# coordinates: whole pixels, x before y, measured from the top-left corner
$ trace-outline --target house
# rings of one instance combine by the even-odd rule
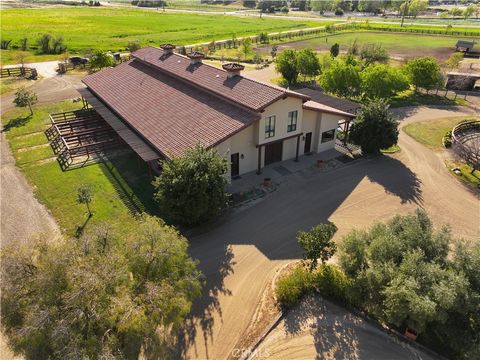
[[[233,177],[252,171],[260,173],[264,166],[283,160],[293,159],[297,161],[301,155],[328,150],[334,148],[336,132],[340,120],[352,119],[355,115],[315,101],[307,95],[256,81],[242,75],[243,65],[233,63],[225,64],[222,69],[203,63],[203,54],[196,52],[184,56],[174,52],[175,46],[166,43],[159,48],[147,47],[133,53],[132,59],[117,66],[89,75],[82,80],[87,88],[78,90],[82,95],[119,135],[142,159],[153,167],[160,160],[182,155],[186,150],[198,144],[208,148],[214,148],[229,160],[229,173]]]

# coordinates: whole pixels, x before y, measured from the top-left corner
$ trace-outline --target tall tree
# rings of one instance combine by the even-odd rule
[[[337,228],[333,223],[329,222],[330,223],[323,223],[315,226],[309,231],[299,231],[297,234],[297,240],[304,252],[304,259],[308,261],[310,270],[311,271],[316,269],[319,259],[323,264],[334,255],[336,248],[335,242],[333,241],[333,237],[337,230]]]
[[[307,78],[313,78],[319,75],[321,71],[320,63],[316,53],[312,49],[308,48],[304,48],[297,53],[297,64],[299,73],[304,76],[304,81]]]
[[[415,89],[422,88],[426,89],[427,91],[435,88],[441,85],[442,79],[443,79],[440,67],[437,60],[431,57],[420,57],[409,60],[404,67],[405,70],[409,78],[410,83],[414,85]]]
[[[361,80],[359,72],[355,66],[348,64],[340,60],[332,62],[328,68],[324,70],[320,79],[320,84],[325,91],[338,96],[348,98],[354,98],[360,95],[361,89]]]
[[[147,353],[152,344],[160,342],[160,348],[165,351],[155,354],[163,359],[169,357],[165,340],[173,335],[189,312],[192,301],[200,294],[201,276],[194,261],[187,255],[187,241],[175,230],[165,225],[163,221],[147,216],[138,225],[133,234],[119,238],[109,227],[94,228],[80,239],[52,241],[36,239],[29,242],[13,243],[2,248],[1,261],[2,280],[1,284],[2,324],[10,344],[16,353],[20,353],[28,359],[110,359],[137,358],[142,347]]]
[[[276,57],[275,66],[276,71],[280,73],[287,82],[289,86],[296,84],[299,73],[297,58],[297,54],[296,51],[289,49],[285,49],[281,54]]]
[[[362,80],[362,90],[365,97],[370,98],[382,98],[387,99],[392,97],[399,93],[399,92],[407,90],[409,87],[408,79],[403,72],[387,65],[380,64],[368,66],[361,74]]]
[[[398,140],[398,122],[389,111],[389,107],[385,100],[375,99],[364,105],[362,107],[351,128],[349,138],[353,143],[360,146],[364,154],[373,154],[377,153],[382,149],[388,148],[396,144]]]
[[[227,168],[227,161],[212,149],[206,149],[198,145],[189,150],[182,156],[163,161],[162,165],[163,169],[161,174],[155,181],[156,192],[155,197],[163,214],[173,221],[188,225],[196,225],[214,218],[227,206],[228,198],[226,190],[227,182],[225,175]]]

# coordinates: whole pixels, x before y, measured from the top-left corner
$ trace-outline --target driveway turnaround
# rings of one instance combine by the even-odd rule
[[[433,360],[434,358],[387,333],[382,329],[358,316],[353,314],[344,308],[322,298],[312,296],[306,298],[286,316],[272,332],[268,334],[262,343],[253,354],[252,359],[284,359],[309,360],[313,359],[324,360],[336,359],[401,360]]]
[[[357,161],[337,170],[308,177],[294,176],[274,193],[252,207],[228,217],[211,229],[190,239],[192,256],[199,259],[201,269],[207,278],[203,296],[194,306],[193,314],[188,322],[180,351],[185,357],[192,359],[221,359],[234,358],[238,351],[232,353],[251,321],[264,289],[282,265],[302,255],[294,237],[298,230],[307,229],[320,222],[333,221],[338,227],[337,240],[354,228],[364,228],[376,221],[385,221],[397,213],[404,214],[418,207],[425,208],[437,226],[446,223],[450,224],[455,235],[474,240],[480,238],[480,209],[478,199],[452,176],[448,172],[440,155],[433,152],[401,132],[399,142],[402,151],[395,155]],[[451,116],[471,115],[472,111],[466,108],[457,108],[449,110],[442,108],[411,108],[399,112],[403,119],[402,123]],[[296,358],[293,353],[288,358]]]

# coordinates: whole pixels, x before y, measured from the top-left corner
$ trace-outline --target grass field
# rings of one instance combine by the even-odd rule
[[[62,171],[44,133],[49,124],[48,113],[72,110],[79,107],[79,104],[66,101],[54,104],[34,106],[34,115],[30,116],[28,110],[22,109],[13,109],[4,114],[2,121],[5,127],[5,133],[11,147],[17,165],[34,189],[35,195],[53,214],[63,231],[68,235],[74,235],[84,224],[87,219],[85,206],[76,203],[76,193],[78,186],[85,183],[93,185],[94,193],[92,204],[94,215],[89,221],[89,225],[102,221],[113,221],[121,226],[119,230],[125,230],[134,225],[136,216],[145,210],[155,214],[155,208],[152,198],[153,188],[148,177],[145,165],[138,161],[137,157],[131,153],[123,153],[103,163],[98,163],[80,168],[66,171]]]
[[[272,32],[318,26],[323,22],[276,19],[238,17],[219,15],[205,15],[181,13],[164,13],[160,11],[124,8],[91,8],[61,7],[45,9],[10,9],[1,11],[1,39],[13,39],[12,46],[18,46],[22,37],[27,37],[29,47],[34,47],[38,38],[45,33],[49,33],[54,36],[62,36],[70,53],[80,53],[87,49],[97,48],[103,50],[120,51],[125,49],[129,41],[138,40],[145,46],[149,44],[158,45],[162,43],[171,43],[182,45],[229,38],[233,36],[255,35],[263,31]],[[16,62],[17,51],[13,50],[1,51],[3,64]],[[58,59],[57,55],[42,57],[42,61],[49,59]],[[30,49],[32,55],[36,49]],[[27,61],[33,61],[31,56]]]
[[[388,50],[391,56],[397,56],[407,58],[419,56],[434,56],[442,60],[447,59],[451,53],[455,51],[455,45],[457,38],[449,36],[426,35],[416,34],[407,34],[380,32],[351,32],[330,35],[327,37],[321,37],[281,44],[278,49],[292,48],[299,49],[309,47],[317,51],[328,51],[334,43],[340,44],[340,51],[347,51],[351,44],[356,40],[360,46],[371,43],[381,45]],[[262,53],[269,53],[271,46],[262,48]]]
[[[403,127],[403,131],[416,140],[434,150],[438,150],[443,148],[442,141],[443,136],[449,131],[451,131],[454,126],[465,120],[471,120],[480,119],[475,117],[468,118],[464,117],[450,117],[448,118],[442,118],[433,120],[414,122]]]

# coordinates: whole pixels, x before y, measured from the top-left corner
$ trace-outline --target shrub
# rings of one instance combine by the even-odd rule
[[[162,162],[163,171],[154,183],[156,189],[155,198],[159,204],[163,214],[173,221],[187,225],[195,225],[210,220],[219,214],[227,205],[228,200],[226,191],[227,181],[224,175],[227,170],[227,161],[212,149],[205,149],[199,145],[187,151],[182,157],[176,157]]]
[[[269,43],[269,37],[267,32],[261,32],[258,36],[258,38],[260,42],[260,43],[265,44]]]
[[[332,57],[337,57],[339,55],[340,47],[338,43],[336,43],[332,45],[330,49],[330,53]]]
[[[39,54],[60,54],[66,51],[67,47],[63,43],[63,37],[54,38],[49,34],[44,34],[36,41],[39,46]]]
[[[336,266],[324,264],[318,267],[317,271],[313,273],[313,283],[317,292],[321,295],[346,304],[348,303],[348,293],[350,281],[346,275]]]
[[[280,11],[285,14],[286,14],[290,11],[289,10],[287,6],[283,6]]]
[[[5,50],[7,50],[9,46],[12,41],[13,40],[8,40],[2,39],[0,42],[0,49]]]
[[[344,15],[344,11],[342,9],[338,8],[337,8],[334,13],[336,16],[342,16]]]
[[[141,47],[141,45],[139,41],[137,40],[133,41],[130,41],[127,46],[128,50],[132,53],[140,49]]]
[[[284,306],[291,307],[297,304],[302,297],[313,289],[313,276],[303,265],[298,265],[288,274],[283,276],[278,280],[275,291],[278,301]]]
[[[360,54],[361,59],[363,60],[366,66],[367,66],[375,62],[384,63],[388,63],[389,57],[387,50],[380,45],[374,44],[367,44],[362,47]]]
[[[444,147],[449,148],[451,147],[452,143],[452,133],[451,131],[447,131],[442,140]]]

